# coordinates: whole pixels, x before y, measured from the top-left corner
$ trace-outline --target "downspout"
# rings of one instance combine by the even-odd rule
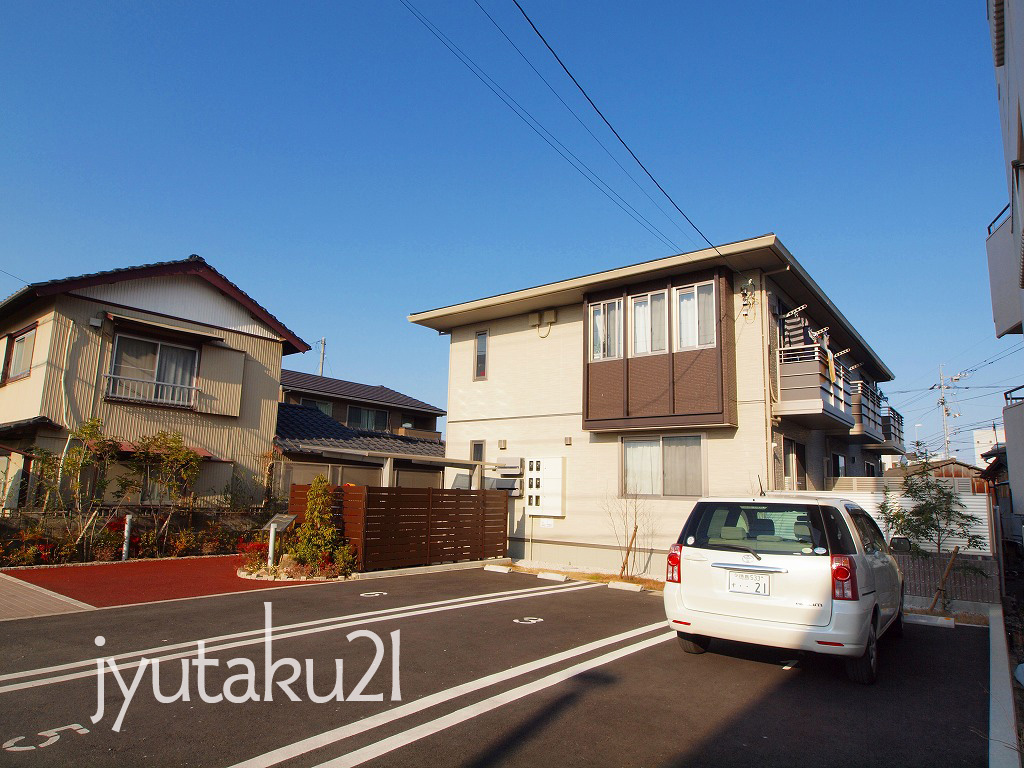
[[[772,423],[772,388],[770,359],[771,349],[769,334],[768,319],[767,276],[765,272],[760,271],[761,324],[762,330],[761,334],[763,355],[762,354],[765,414],[766,474],[766,485],[768,490],[775,490],[774,459],[774,453]]]
[[[69,357],[72,339],[72,335],[77,332],[77,325],[72,318],[64,346],[63,363],[63,369],[61,381],[61,393],[63,404],[63,416],[68,434],[58,467],[57,483],[58,489],[62,479],[64,464],[72,439],[72,416],[70,408],[70,400],[67,393],[67,388],[69,369]]]

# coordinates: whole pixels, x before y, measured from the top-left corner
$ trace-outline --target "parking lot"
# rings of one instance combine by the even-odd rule
[[[354,766],[606,765],[610,766],[789,765],[826,762],[837,765],[986,765],[988,752],[988,630],[908,625],[905,639],[882,642],[880,681],[870,688],[851,684],[836,661],[720,642],[702,656],[685,656],[665,626],[660,593],[627,593],[591,583],[543,581],[528,575],[463,570],[88,611],[0,623],[0,765],[39,765]],[[267,664],[282,662],[273,679],[279,682],[293,676],[285,658],[296,659],[292,696],[276,684],[267,700]],[[113,658],[120,684],[109,666],[98,698],[98,657]],[[343,701],[314,702],[335,692],[339,668]],[[184,692],[186,699],[162,704],[155,699],[154,680],[165,699]],[[268,656],[265,627],[269,609],[274,633]]]

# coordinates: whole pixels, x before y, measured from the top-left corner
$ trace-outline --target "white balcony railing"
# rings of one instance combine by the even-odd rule
[[[199,388],[192,386],[179,385],[112,375],[107,375],[106,397],[112,399],[184,408],[195,408]]]

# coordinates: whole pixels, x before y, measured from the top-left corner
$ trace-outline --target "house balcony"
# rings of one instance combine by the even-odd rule
[[[866,443],[879,443],[884,441],[882,418],[882,399],[879,391],[866,382],[862,381],[851,381],[852,407],[855,423],[850,433],[852,441]]]
[[[1021,289],[1021,270],[1022,240],[1020,214],[1011,201],[989,225],[986,244],[993,318],[997,338],[1009,333],[1020,333],[1024,316],[1024,293]]]
[[[810,428],[823,429],[851,429],[855,424],[852,402],[850,373],[841,363],[830,357],[819,344],[786,347],[778,350],[780,390],[779,402],[775,404],[774,413]]]
[[[178,385],[112,375],[106,375],[106,399],[121,401],[195,410],[199,388],[192,386]]]
[[[883,443],[864,446],[869,449],[880,454],[901,455],[905,454],[903,419],[902,415],[890,406],[884,404],[881,409],[881,416]]]
[[[441,433],[437,431],[418,429],[407,427],[400,427],[395,430],[395,434],[402,436],[439,442],[441,441]]]

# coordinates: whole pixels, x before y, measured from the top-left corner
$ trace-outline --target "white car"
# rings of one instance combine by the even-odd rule
[[[855,503],[841,499],[775,496],[754,498],[709,498],[698,501],[668,556],[664,602],[669,626],[677,632],[681,646],[689,653],[703,653],[715,638],[846,657],[847,674],[856,682],[872,684],[877,676],[877,641],[884,633],[902,634],[903,604],[903,576],[876,522]],[[896,552],[910,550],[909,540],[894,537],[892,545]]]

